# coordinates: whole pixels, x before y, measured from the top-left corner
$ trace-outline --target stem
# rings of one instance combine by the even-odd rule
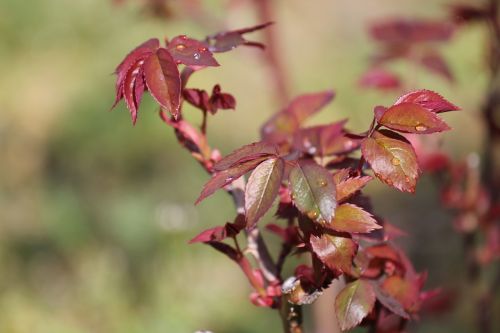
[[[283,326],[283,333],[303,333],[302,326],[302,307],[298,305],[294,305],[288,302],[285,297],[282,297],[282,303],[280,311],[280,316],[282,320]]]
[[[279,44],[277,39],[274,27],[263,30],[266,48],[264,52],[264,56],[269,66],[274,82],[275,89],[276,89],[279,102],[284,105],[289,99],[289,95],[287,82],[288,82],[284,65],[282,59],[278,54],[278,50],[280,50]],[[275,19],[275,15],[273,13],[273,1],[269,0],[254,0],[258,17],[261,22],[271,22]]]
[[[202,121],[201,128],[200,128],[203,135],[206,135],[207,123],[207,111],[205,110],[203,110],[203,117]]]

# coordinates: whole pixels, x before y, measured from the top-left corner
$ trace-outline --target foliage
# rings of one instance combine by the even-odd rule
[[[421,172],[413,144],[404,137],[406,133],[426,135],[451,129],[438,114],[459,108],[437,93],[427,90],[416,90],[403,95],[388,107],[375,106],[370,128],[362,133],[354,133],[345,127],[347,120],[311,127],[305,126],[305,122],[335,98],[332,90],[298,96],[263,124],[261,131],[262,140],[242,147],[224,157],[208,143],[206,118],[220,109],[235,108],[235,98],[215,85],[210,98],[207,92],[187,87],[191,75],[205,68],[218,65],[213,53],[229,51],[241,45],[263,47],[261,43],[247,41],[244,37],[247,33],[266,28],[269,24],[223,32],[198,40],[184,36],[175,37],[162,47],[157,39],[148,40],[128,54],[116,70],[116,103],[124,99],[135,124],[143,93],[148,90],[159,106],[161,119],[175,131],[179,143],[186,148],[212,177],[203,188],[197,202],[201,201],[220,189],[224,189],[233,197],[237,211],[234,221],[202,232],[190,241],[205,243],[237,263],[253,288],[250,299],[254,305],[278,309],[288,309],[288,303],[298,306],[313,302],[334,279],[343,278],[347,283],[335,301],[335,312],[343,331],[361,325],[371,326],[374,332],[401,332],[409,319],[416,318],[423,303],[436,293],[423,291],[426,275],[416,272],[406,255],[391,242],[397,235],[392,226],[374,214],[369,198],[362,194],[363,187],[376,178],[391,187],[403,192],[414,192]],[[374,36],[387,42],[441,40],[449,38],[449,30],[440,26],[403,23],[392,23],[374,31]],[[262,217],[271,210],[277,200],[275,216],[285,224],[270,224],[265,227],[281,236],[282,248],[275,262],[259,232]],[[202,112],[203,120],[199,127],[183,118],[183,102],[188,102]],[[295,268],[295,275],[285,280],[282,275],[283,262],[291,255],[298,255],[306,260]],[[410,36],[399,36],[400,24],[404,25]],[[242,233],[246,236],[246,249],[240,246]],[[295,323],[293,330],[285,325],[285,331],[299,332]]]

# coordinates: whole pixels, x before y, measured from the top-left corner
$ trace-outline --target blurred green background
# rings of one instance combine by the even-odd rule
[[[158,120],[153,102],[148,96],[141,108],[138,124],[133,128],[124,104],[108,113],[114,97],[114,68],[128,51],[151,36],[161,38],[185,33],[197,38],[224,28],[240,28],[258,23],[250,1],[200,1],[212,20],[199,24],[182,13],[178,1],[171,0],[174,17],[164,19],[148,16],[140,0],[128,0],[118,7],[109,0],[0,0],[0,333],[159,332],[191,333],[198,329],[210,329],[217,333],[279,332],[280,321],[274,312],[252,306],[248,300],[249,286],[236,266],[207,247],[187,244],[188,240],[206,227],[222,224],[234,217],[230,199],[223,192],[195,207],[193,203],[208,177],[176,143],[173,133]],[[389,104],[397,96],[358,89],[356,83],[375,47],[366,34],[366,26],[375,19],[396,15],[437,18],[446,16],[445,1],[389,0],[367,1],[337,0],[275,0],[277,31],[280,35],[279,48],[289,76],[289,85],[294,94],[334,88],[338,96],[315,121],[330,121],[350,117],[349,127],[356,131],[368,128],[373,105]],[[367,190],[375,195],[376,211],[411,234],[403,242],[420,270],[429,269],[429,287],[463,288],[465,281],[460,239],[453,231],[449,216],[438,208],[438,193],[430,180],[424,177],[415,196],[401,194],[374,183]],[[238,99],[237,112],[223,112],[209,120],[210,141],[224,153],[258,138],[259,124],[280,107],[273,96],[268,70],[257,49],[242,48],[217,58],[222,65],[197,74],[189,85],[209,89],[216,82]],[[476,119],[486,81],[484,65],[484,30],[472,27],[460,32],[443,50],[458,80],[454,85],[425,72],[418,74],[418,86],[438,91],[465,110],[445,117],[455,130],[444,135],[444,146],[458,158],[481,148],[482,126]],[[456,309],[440,317],[425,317],[413,328],[414,332],[474,332],[474,302],[469,301],[475,286],[458,299]],[[410,75],[413,69],[401,66],[399,72]]]

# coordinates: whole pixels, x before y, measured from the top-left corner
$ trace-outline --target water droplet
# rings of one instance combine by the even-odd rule
[[[405,181],[406,183],[410,183],[410,178],[409,177],[405,177]]]
[[[290,198],[291,196],[291,200],[295,200],[296,196],[295,193],[291,193]]]
[[[318,186],[323,187],[327,185],[327,184],[326,180],[322,179],[318,181]]]
[[[205,47],[199,48],[199,51],[202,52],[206,52],[207,50],[207,48]]]
[[[188,39],[187,38],[187,36],[185,35],[181,35],[180,38],[184,40]]]
[[[194,57],[195,60],[199,60],[201,57],[202,56],[198,53],[194,53],[193,57]]]
[[[419,132],[422,132],[427,130],[428,128],[425,126],[420,124],[416,126],[415,125],[415,130]]]
[[[231,176],[230,176],[226,178],[226,182],[230,182],[235,178]]]
[[[177,50],[181,51],[185,49],[187,47],[183,44],[178,44],[176,47]]]
[[[398,158],[394,157],[391,161],[391,163],[395,166],[401,165],[400,164],[400,160]]]
[[[318,217],[318,213],[315,211],[309,211],[307,214],[307,215],[309,218],[314,220],[315,219]]]

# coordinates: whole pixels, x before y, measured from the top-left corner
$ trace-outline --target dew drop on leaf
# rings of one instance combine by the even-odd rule
[[[427,130],[427,127],[423,125],[417,125],[416,127],[415,125],[415,130],[419,132],[422,132]]]
[[[197,60],[199,60],[201,57],[202,56],[198,53],[194,53],[193,57]]]
[[[323,187],[327,185],[327,184],[326,180],[322,179],[318,181],[318,186]]]
[[[184,50],[185,49],[185,45],[183,44],[178,44],[176,47],[177,50]]]
[[[307,216],[311,219],[316,219],[318,216],[318,212],[314,211],[309,211],[307,214]]]
[[[392,164],[396,166],[400,165],[400,161],[399,159],[394,157],[391,161]]]

